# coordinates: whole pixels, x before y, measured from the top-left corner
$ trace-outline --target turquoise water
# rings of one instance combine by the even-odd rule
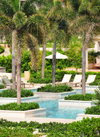
[[[47,108],[46,112],[46,116],[39,116],[41,117],[56,118],[72,119],[76,119],[78,113],[79,114],[82,113],[80,114],[84,113],[85,110],[82,108],[80,108],[76,107],[78,108],[72,107],[68,107],[61,109],[62,108],[58,108],[58,100],[49,100],[47,101],[40,101],[38,102],[41,108]]]

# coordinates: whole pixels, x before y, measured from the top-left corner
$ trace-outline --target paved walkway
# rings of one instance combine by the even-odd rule
[[[52,122],[65,123],[71,123],[76,121],[78,120],[70,119],[65,119],[51,118],[47,118],[33,117],[21,118],[21,119],[17,117],[2,117],[4,116],[0,117],[1,118],[5,119],[9,121],[16,122],[24,121],[31,122],[32,121],[42,123],[48,123]]]

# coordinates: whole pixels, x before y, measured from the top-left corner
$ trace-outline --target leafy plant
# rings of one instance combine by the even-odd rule
[[[5,85],[1,84],[0,85],[0,89],[6,88],[5,87]]]
[[[96,95],[94,94],[86,94],[84,95],[78,94],[76,95],[70,95],[65,97],[64,99],[67,100],[79,100],[90,101],[95,99],[96,97]]]
[[[100,105],[98,106],[93,106],[89,108],[86,108],[85,114],[89,114],[100,115]]]
[[[6,89],[8,90],[2,90],[4,91],[0,92],[0,97],[17,97],[17,92],[11,89]],[[34,95],[32,91],[31,90],[21,89],[21,97],[26,97],[33,96]]]
[[[54,88],[52,85],[47,85],[43,87],[37,89],[38,92],[53,92],[57,93],[64,92],[68,92],[73,90],[72,87],[69,86],[65,84],[58,84],[60,85],[56,85]]]
[[[97,102],[96,101],[96,105],[99,105],[100,107],[100,87],[99,85],[98,89],[95,90]]]
[[[4,52],[4,47],[2,46],[0,46],[0,54]]]
[[[34,102],[32,103],[23,103],[19,104],[15,103],[11,103],[4,105],[0,105],[0,110],[16,110],[19,111],[17,110],[22,111],[28,110],[35,109],[39,108],[39,104]]]

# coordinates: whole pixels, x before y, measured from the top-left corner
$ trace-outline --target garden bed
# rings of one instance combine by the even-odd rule
[[[47,92],[56,93],[69,92],[73,90],[72,87],[71,87],[66,84],[59,84],[54,86],[50,85],[47,85],[43,87],[37,89],[37,92]]]
[[[9,97],[16,98],[17,96],[17,91],[10,89],[5,89],[7,90],[2,90],[2,92],[0,92],[0,97]],[[34,95],[32,91],[31,90],[21,89],[21,97],[26,97],[33,96]]]
[[[70,95],[65,97],[64,99],[67,100],[76,100],[87,101],[91,101],[96,99],[96,95],[94,94],[87,94],[83,95],[81,94],[78,94],[74,95]]]
[[[4,105],[0,105],[0,118],[12,117],[12,118],[16,117],[14,118],[22,118],[35,116],[44,115],[46,114],[45,110],[47,109],[43,108],[39,108],[39,104],[34,102],[32,103],[23,103],[19,104],[15,103],[11,103]]]

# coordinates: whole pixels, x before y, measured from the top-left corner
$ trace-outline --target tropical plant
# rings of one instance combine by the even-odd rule
[[[70,31],[71,29],[72,33],[77,34],[81,36],[83,40],[82,53],[82,91],[84,95],[85,93],[85,80],[86,64],[86,50],[88,46],[91,39],[92,39],[93,33],[96,34],[98,31],[100,27],[100,0],[96,1],[90,0],[86,1],[88,0],[84,0],[80,1],[80,4],[77,9],[76,15],[77,15],[76,19],[74,19],[70,25]]]
[[[42,42],[42,31],[40,26],[37,27],[36,22],[36,18],[40,18],[39,22],[42,18],[41,15],[36,14],[36,7],[41,5],[38,3],[41,1],[27,0],[23,3],[22,4],[20,0],[15,1],[11,0],[5,1],[7,0],[1,0],[0,5],[1,12],[0,15],[0,26],[5,32],[5,29],[8,29],[12,34],[12,62],[13,82],[14,86],[15,84],[15,54],[14,50],[16,46],[17,54],[17,101],[19,105],[21,100],[20,98],[21,84],[21,48],[23,41],[23,40],[28,43],[26,44],[30,46],[28,47],[31,48],[31,52],[34,56],[36,58],[34,58],[37,62],[36,54],[37,56],[36,51],[38,52],[37,46],[36,46],[38,42]],[[38,40],[40,41],[37,41]]]
[[[48,13],[48,18],[49,22],[50,26],[49,24],[50,30],[49,35],[49,39],[53,41],[54,43],[53,47],[53,51],[52,66],[52,85],[55,86],[55,81],[56,65],[56,44],[59,43],[61,44],[59,45],[66,45],[68,36],[69,36],[67,31],[68,29],[68,25],[66,19],[65,12],[66,12],[64,8],[63,8],[61,3],[59,2],[55,2],[55,4],[53,8],[51,8],[51,9]]]

